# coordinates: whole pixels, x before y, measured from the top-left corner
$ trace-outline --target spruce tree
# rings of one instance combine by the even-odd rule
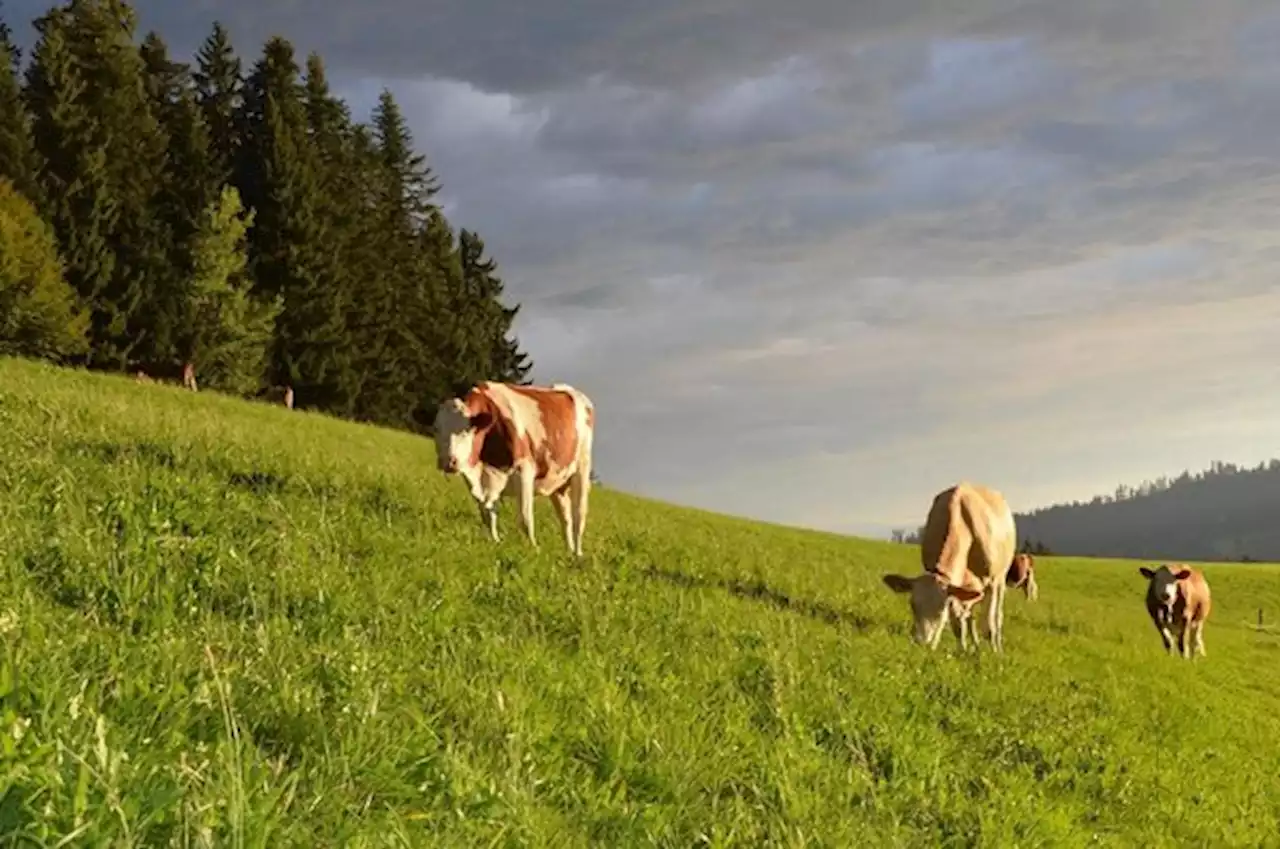
[[[149,291],[147,308],[152,324],[152,333],[145,347],[145,358],[153,362],[181,362],[186,357],[177,349],[184,313],[184,306],[192,281],[194,241],[209,207],[218,199],[221,184],[210,160],[208,133],[197,102],[189,68],[184,64],[172,61],[162,40],[154,33],[148,33],[140,49],[144,67],[144,87],[153,113],[159,120],[167,151],[153,204],[157,225],[166,235],[166,272],[161,281]]]
[[[251,293],[251,283],[246,276],[247,260],[246,234],[253,221],[253,211],[243,209],[237,189],[227,185],[207,209],[194,240],[191,284],[185,307],[182,338],[179,344],[184,359],[194,363],[203,383],[211,387],[242,395],[252,395],[262,388],[276,322],[284,304],[279,295],[262,299]]]
[[[28,98],[37,149],[43,160],[42,182],[49,212],[68,260],[70,279],[94,309],[92,363],[124,368],[135,350],[154,342],[154,317],[146,307],[152,291],[166,284],[168,234],[156,214],[154,203],[165,153],[164,137],[146,99],[141,58],[133,39],[134,13],[122,0],[72,0],[36,21],[41,36],[28,71]]]
[[[89,84],[80,70],[71,32],[71,15],[66,7],[53,9],[33,23],[39,37],[27,68],[24,97],[32,122],[32,138],[44,166],[40,176],[43,218],[51,223],[65,261],[67,279],[91,311],[89,363],[116,359],[117,352],[111,347],[110,330],[122,324],[127,303],[118,303],[113,287],[117,262],[112,240],[120,213],[107,168],[108,146],[85,101]]]
[[[505,285],[497,275],[497,263],[486,255],[484,241],[477,235],[463,228],[459,235],[459,253],[464,288],[463,309],[471,312],[470,332],[475,340],[474,355],[485,379],[513,382],[523,382],[532,367],[526,354],[520,351],[517,341],[509,335],[520,306],[506,307],[501,299]]]
[[[271,382],[291,384],[303,402],[329,411],[349,408],[355,378],[345,360],[351,349],[345,334],[345,296],[335,278],[337,259],[332,233],[325,227],[320,161],[308,137],[307,121],[293,46],[279,36],[268,41],[246,84],[241,125],[244,133],[238,172],[246,203],[256,211],[256,222],[251,234],[251,272],[262,294],[283,296],[284,310],[279,319],[272,359]]]
[[[21,55],[3,18],[3,5],[0,3],[0,176],[8,179],[16,189],[33,201],[38,201],[38,163],[32,138],[29,115],[22,100],[22,89],[20,81],[20,67]]]
[[[244,83],[241,61],[235,54],[226,30],[220,22],[215,21],[211,32],[197,53],[197,67],[193,74],[197,101],[202,112],[208,136],[210,166],[220,185],[233,179],[240,152],[242,127],[240,123]]]

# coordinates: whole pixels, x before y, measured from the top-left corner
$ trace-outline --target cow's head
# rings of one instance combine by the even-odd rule
[[[885,574],[882,579],[885,585],[895,592],[909,594],[914,623],[913,639],[918,643],[935,647],[938,639],[948,623],[953,602],[974,603],[982,597],[984,591],[953,584],[934,572],[925,572],[913,578],[895,574]]]
[[[438,467],[443,473],[450,474],[471,466],[475,453],[476,439],[482,439],[484,433],[493,423],[493,413],[488,410],[472,412],[462,399],[455,397],[442,402],[438,407],[433,426],[437,450]]]
[[[1156,571],[1146,567],[1140,567],[1139,572],[1149,580],[1148,594],[1155,599],[1157,603],[1165,607],[1173,607],[1178,591],[1178,582],[1190,576],[1190,571],[1186,569],[1181,569],[1176,572],[1171,571],[1167,565],[1161,565]]]

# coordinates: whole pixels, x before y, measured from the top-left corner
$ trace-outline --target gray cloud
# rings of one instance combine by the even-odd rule
[[[1255,459],[1274,450],[1264,423],[1280,414],[1274,371],[1280,212],[1280,13],[1262,0],[1205,4],[1188,0],[944,3],[939,0],[801,0],[791,8],[756,0],[631,4],[452,2],[425,4],[375,0],[357,12],[269,0],[248,7],[212,0],[202,5],[142,3],[144,24],[158,25],[175,48],[193,47],[220,14],[250,59],[264,35],[281,30],[302,49],[318,48],[356,112],[368,109],[383,84],[394,89],[442,182],[449,215],[484,234],[522,308],[518,333],[535,358],[538,380],[570,380],[591,392],[601,411],[599,465],[607,481],[658,497],[808,525],[859,530],[917,523],[933,492],[962,476],[992,481],[1023,507],[1221,458]],[[31,16],[9,0],[10,20]]]

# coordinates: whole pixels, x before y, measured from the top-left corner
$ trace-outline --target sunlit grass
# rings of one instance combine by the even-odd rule
[[[878,581],[884,571],[916,571],[917,549],[750,523],[644,501],[601,488],[594,491],[581,564],[564,552],[550,505],[538,502],[541,551],[527,547],[508,504],[501,515],[502,544],[489,543],[463,488],[436,473],[428,440],[276,407],[0,359],[0,578],[0,834],[14,845],[332,846],[1280,846],[1280,637],[1252,630],[1258,611],[1280,619],[1280,572],[1266,565],[1208,565],[1216,608],[1206,630],[1208,658],[1191,663],[1166,656],[1144,610],[1137,563],[1040,559],[1040,602],[1008,596],[1005,656],[958,657],[950,633],[934,655],[908,644],[906,603]]]

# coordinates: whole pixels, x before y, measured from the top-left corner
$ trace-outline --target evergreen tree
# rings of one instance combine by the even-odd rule
[[[525,354],[519,350],[517,340],[508,336],[520,306],[507,308],[501,299],[505,285],[497,275],[497,263],[485,255],[485,242],[477,235],[463,228],[459,235],[459,252],[464,290],[460,306],[468,316],[464,320],[474,340],[473,355],[481,371],[482,378],[510,382],[523,382],[532,366]]]
[[[165,236],[166,272],[146,294],[152,333],[144,346],[145,358],[154,362],[178,362],[184,359],[177,349],[193,267],[194,241],[210,205],[217,199],[221,185],[210,161],[208,134],[198,105],[189,67],[171,60],[166,46],[156,33],[148,33],[140,49],[144,70],[144,86],[151,110],[159,122],[167,152],[159,174],[153,208],[157,227]]]
[[[289,384],[311,405],[328,410],[349,408],[354,376],[347,363],[351,350],[345,335],[345,297],[335,277],[337,256],[332,235],[325,226],[320,161],[309,141],[307,120],[293,47],[278,36],[269,40],[245,87],[243,116],[244,142],[241,150],[239,183],[257,218],[251,234],[251,272],[262,294],[283,296],[284,310],[279,319],[272,359],[271,382]]]
[[[120,209],[107,172],[108,147],[85,101],[88,84],[80,70],[72,41],[70,12],[65,8],[54,8],[33,23],[39,37],[26,72],[25,100],[32,120],[32,139],[45,166],[41,174],[42,216],[51,223],[66,263],[67,280],[90,308],[92,317],[90,363],[116,360],[110,337],[111,330],[122,326],[127,303],[119,303],[112,284],[117,270],[112,241]]]
[[[22,98],[20,79],[20,52],[12,40],[12,34],[3,18],[3,5],[0,3],[0,177],[8,178],[15,188],[34,201],[38,200],[38,162],[31,134],[30,120]]]
[[[228,33],[220,22],[215,21],[211,33],[197,53],[197,68],[193,76],[196,89],[196,99],[201,109],[208,134],[208,156],[210,165],[219,185],[233,180],[240,155],[242,125],[243,85],[242,66],[231,45]]]
[[[30,201],[9,181],[0,176],[0,354],[45,358],[58,361],[83,354],[87,348],[88,317],[74,291],[64,280],[55,238]]]
[[[28,72],[27,94],[34,125],[36,145],[44,163],[42,193],[49,199],[50,215],[66,254],[72,283],[94,306],[92,362],[123,367],[141,342],[151,343],[154,332],[151,313],[145,309],[149,291],[165,284],[168,235],[157,216],[154,201],[165,151],[164,138],[145,98],[141,57],[133,41],[134,13],[122,0],[72,0],[36,21],[41,36]]]
[[[260,298],[251,294],[251,284],[247,277],[246,233],[253,223],[253,213],[243,209],[237,189],[228,185],[209,207],[193,244],[193,272],[189,297],[185,300],[184,333],[180,345],[185,360],[194,363],[202,381],[211,387],[243,395],[252,395],[262,387],[276,320],[283,308],[283,301],[279,296]]]

